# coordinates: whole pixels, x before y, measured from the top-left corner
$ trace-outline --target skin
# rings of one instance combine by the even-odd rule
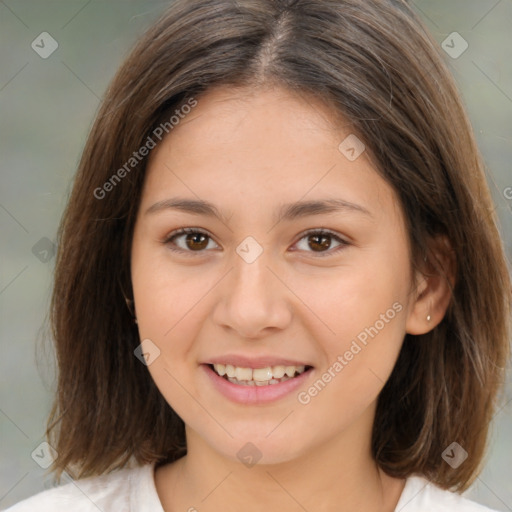
[[[133,237],[132,278],[136,311],[141,340],[150,339],[161,353],[147,368],[162,394],[186,424],[188,455],[155,471],[155,483],[164,510],[237,511],[394,511],[405,482],[386,475],[371,457],[370,442],[377,398],[394,366],[406,332],[417,334],[427,332],[440,322],[448,304],[448,291],[440,279],[412,274],[405,220],[393,189],[376,173],[365,152],[352,162],[337,147],[351,133],[348,123],[335,124],[326,105],[275,87],[253,90],[223,88],[209,91],[187,117],[152,151]],[[315,367],[299,391],[307,390],[350,346],[355,337],[398,302],[403,308],[308,404],[299,403],[296,391],[268,405],[234,404],[212,387],[199,365],[210,358],[232,353],[254,356],[271,354],[300,360]],[[368,213],[346,210],[275,223],[273,216],[282,203],[337,197],[366,209]],[[169,209],[146,213],[154,203],[174,197],[209,200],[225,215],[225,220]],[[204,229],[209,235],[199,252],[185,234],[165,243],[170,233],[183,227]],[[235,250],[248,235],[253,237],[264,251],[249,265]],[[249,441],[263,454],[258,464],[249,468],[240,462],[236,453]],[[313,235],[303,236],[304,230],[326,228],[336,233],[346,244],[327,237],[327,247],[318,249]]]

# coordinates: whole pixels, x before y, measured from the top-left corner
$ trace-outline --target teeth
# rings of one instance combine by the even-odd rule
[[[251,380],[251,372],[252,374],[252,380],[256,381],[257,382],[262,382],[270,380],[272,377],[272,369],[271,367],[268,367],[264,368],[251,370],[250,369],[246,369],[249,370],[249,378],[245,379],[238,379],[241,380]]]
[[[305,370],[305,365],[295,366],[287,366],[279,365],[271,367],[259,368],[255,369],[243,367],[238,367],[228,364],[213,364],[214,370],[221,376],[226,376],[230,382],[246,385],[257,386],[262,386],[270,384],[276,384],[293,377],[297,374],[302,374]]]
[[[217,372],[220,376],[224,376],[226,373],[226,366],[223,364],[218,364],[214,366]]]
[[[280,365],[278,366],[273,367],[273,377],[276,379],[282,378],[285,374],[286,368],[285,370],[285,366]]]
[[[252,373],[253,373],[250,368],[246,368],[236,367],[235,370],[235,378],[239,381],[243,380],[246,381],[252,380]]]
[[[293,366],[288,366],[285,368],[285,372],[287,376],[292,377],[294,375],[295,371],[295,367]]]

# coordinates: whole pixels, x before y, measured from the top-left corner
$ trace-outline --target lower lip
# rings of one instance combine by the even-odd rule
[[[270,403],[290,394],[302,385],[311,374],[312,368],[310,368],[298,376],[277,384],[270,384],[263,386],[251,386],[234,384],[219,375],[206,364],[202,364],[201,367],[217,390],[226,397],[234,402],[253,405]]]

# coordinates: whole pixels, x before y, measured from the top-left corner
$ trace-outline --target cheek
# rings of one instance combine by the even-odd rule
[[[197,348],[194,343],[198,333],[199,326],[198,315],[204,314],[203,297],[214,283],[205,276],[197,275],[197,268],[189,267],[173,268],[165,258],[151,250],[139,246],[132,252],[132,282],[140,340],[150,340],[157,348],[158,355],[148,367],[150,374],[167,401],[179,411],[186,408],[187,395],[179,384],[185,385],[187,389],[191,388],[189,381],[191,365],[195,365],[198,359]]]
[[[403,268],[396,264],[375,263],[347,269],[336,278],[331,280],[327,293],[321,293],[322,289],[321,283],[308,283],[308,304],[327,327],[319,327],[319,323],[315,321],[316,341],[323,351],[322,365],[318,372],[317,378],[330,382],[325,387],[330,389],[321,400],[333,400],[342,407],[358,407],[375,399],[392,371],[399,353],[405,335],[406,315],[408,300],[408,281],[404,280],[404,273],[392,269]],[[318,389],[323,389],[323,383],[319,383]]]
[[[215,276],[199,267],[182,265],[178,266],[171,265],[165,255],[158,251],[141,248],[134,251],[132,257],[132,281],[139,329],[143,335],[160,339],[167,343],[167,340],[173,337],[176,331],[191,323],[189,319],[197,315],[197,307],[208,292],[215,285]]]
[[[148,367],[150,375],[167,402],[186,421],[193,421],[202,414],[202,410],[194,410],[189,393],[197,395],[192,376],[198,359],[197,348],[193,341],[197,339],[199,326],[198,316],[205,314],[202,299],[210,287],[207,277],[203,280],[192,267],[172,268],[164,258],[156,257],[148,250],[146,254],[142,248],[138,253],[134,252],[132,259],[132,280],[140,340],[149,339],[155,344],[159,351],[158,355]]]
[[[400,351],[405,333],[405,308],[401,302],[386,294],[374,294],[369,296],[361,295],[338,301],[336,310],[332,309],[330,316],[326,313],[336,334],[324,334],[315,341],[322,347],[324,355],[323,364],[315,370],[315,376],[306,388],[300,390],[297,399],[305,411],[322,411],[307,420],[320,428],[328,422],[335,430],[342,425],[348,426],[354,422],[375,402],[393,370]]]
[[[405,330],[405,313],[408,302],[408,284],[403,277],[403,272],[389,270],[395,266],[368,262],[366,265],[356,265],[335,269],[328,275],[302,281],[295,279],[294,288],[298,296],[305,298],[304,303],[314,315],[308,315],[312,322],[309,326],[322,339],[329,352],[335,352],[349,346],[351,341],[361,334],[360,338],[363,343],[366,330],[374,325],[385,339],[393,340]],[[303,314],[302,319],[307,317]]]

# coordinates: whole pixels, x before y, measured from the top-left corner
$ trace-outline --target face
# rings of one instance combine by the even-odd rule
[[[328,107],[279,89],[254,91],[217,88],[198,99],[198,104],[152,152],[133,238],[131,270],[136,313],[142,344],[150,355],[148,370],[164,397],[186,423],[188,440],[199,439],[222,456],[233,460],[248,441],[258,449],[263,464],[287,461],[342,438],[370,435],[376,400],[396,361],[414,307],[405,221],[393,190],[376,172],[366,155],[356,143],[347,125],[332,124]]]

